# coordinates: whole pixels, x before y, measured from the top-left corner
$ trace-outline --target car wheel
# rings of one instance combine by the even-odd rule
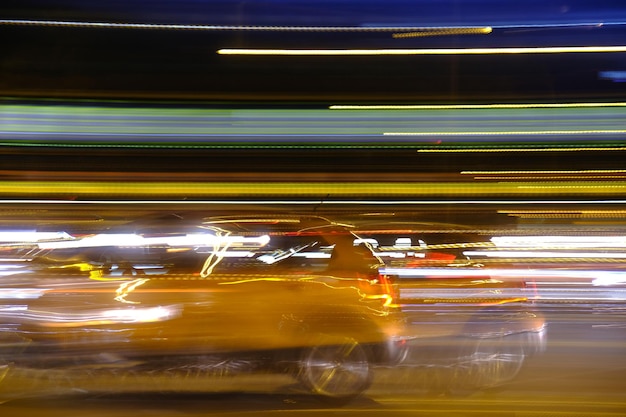
[[[352,338],[346,337],[338,343],[335,338],[331,343],[320,342],[306,350],[300,363],[299,378],[304,385],[314,393],[330,399],[349,399],[357,396],[367,389],[371,382],[371,365],[368,353],[364,346]]]
[[[460,372],[455,379],[463,382],[466,387],[473,388],[489,388],[497,386],[509,381],[516,377],[524,364],[525,358],[523,347],[514,342],[514,338],[509,339],[503,337],[495,339],[481,339],[475,342],[473,352],[461,361],[457,370]]]

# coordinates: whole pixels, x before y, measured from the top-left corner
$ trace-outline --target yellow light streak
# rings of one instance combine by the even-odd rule
[[[599,189],[614,188],[620,189],[623,187],[619,184],[615,184],[612,182],[603,183],[599,184],[595,182],[591,181],[586,183],[578,183],[571,186],[569,182],[565,183],[560,182],[558,183],[546,183],[542,184],[538,183],[532,184],[521,184],[520,182],[519,189],[530,188],[553,189],[564,189],[564,188],[580,190],[584,188],[595,188]]]
[[[426,29],[418,31],[397,33],[393,33],[392,37],[396,39],[421,37],[436,36],[465,35],[482,34],[490,34],[494,30],[490,27],[469,27],[465,28],[452,28],[430,29]]]
[[[256,224],[261,223],[268,223],[272,224],[277,223],[300,223],[299,219],[286,218],[276,217],[270,218],[261,218],[239,219],[220,219],[222,218],[208,220],[202,223],[205,224],[212,224],[210,225],[218,224],[241,223],[252,223]]]
[[[497,109],[521,109],[544,108],[592,108],[615,107],[626,107],[626,102],[571,102],[569,103],[506,103],[484,104],[461,104],[439,105],[345,105],[331,105],[328,109],[335,110],[450,110]]]
[[[614,46],[574,46],[552,47],[519,47],[497,48],[464,48],[420,49],[262,49],[228,48],[219,49],[217,53],[221,55],[277,56],[361,56],[384,55],[464,55],[539,54],[588,53],[611,53],[626,52],[626,45],[616,45]]]
[[[607,218],[626,217],[626,210],[517,210],[513,211],[507,210],[498,210],[498,214],[505,214],[512,217],[525,218]]]
[[[123,303],[134,304],[140,304],[140,302],[129,301],[125,299],[128,295],[138,287],[149,281],[149,279],[141,278],[143,279],[138,279],[133,281],[125,282],[120,285],[116,291],[116,295],[115,300]]]
[[[432,298],[420,300],[422,304],[439,304],[443,303],[450,304],[465,304],[492,305],[497,305],[520,302],[524,302],[528,301],[528,297],[516,297],[514,298],[497,299],[483,298],[464,298],[460,299],[450,298]]]
[[[518,176],[475,176],[474,180],[495,180],[499,181],[526,180],[547,180],[551,181],[558,180],[592,180],[615,179],[626,179],[626,175],[548,175],[544,176],[524,175]]]
[[[406,251],[428,251],[446,249],[471,248],[494,248],[495,244],[492,242],[475,242],[471,243],[461,243],[439,244],[428,244],[425,246],[409,246],[403,249]],[[379,247],[377,250],[381,252],[397,251],[399,249],[392,247]],[[419,258],[420,262],[424,258]]]
[[[385,136],[494,136],[537,135],[587,135],[596,134],[600,135],[617,134],[626,134],[626,129],[607,129],[603,130],[549,130],[527,131],[474,131],[444,132],[386,132],[382,134]]]
[[[230,242],[226,241],[223,242],[223,246],[218,243],[213,246],[213,249],[210,254],[205,261],[202,267],[200,274],[201,278],[206,278],[212,273],[214,269],[223,259],[226,252],[230,246]],[[228,237],[231,233],[228,231],[216,231],[216,235],[218,238],[224,236]]]
[[[613,170],[599,169],[597,170],[548,170],[526,171],[461,171],[460,175],[473,175],[475,180],[556,180],[607,179],[621,179],[626,178],[626,170]]]
[[[64,269],[69,268],[77,268],[82,272],[89,272],[94,271],[97,267],[91,264],[84,262],[79,262],[81,263],[68,264],[54,267],[54,265],[52,268]]]
[[[599,182],[595,181],[541,182],[481,182],[475,183],[459,182],[296,182],[129,182],[56,181],[0,181],[0,195],[26,195],[30,197],[37,195],[50,196],[67,196],[73,200],[79,197],[101,196],[154,198],[165,195],[169,197],[236,196],[316,196],[426,196],[459,195],[468,196],[538,194],[562,194],[566,193],[587,194],[626,194],[626,181]]]

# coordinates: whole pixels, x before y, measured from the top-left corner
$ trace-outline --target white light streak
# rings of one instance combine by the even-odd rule
[[[41,297],[48,289],[36,288],[18,288],[14,289],[8,288],[0,288],[0,299],[37,299]]]
[[[475,288],[448,288],[444,289],[440,288],[436,289],[422,288],[400,288],[400,298],[406,298],[439,300],[460,300],[483,299],[497,299],[514,298],[522,296],[526,296],[522,288],[516,289],[500,289],[499,292],[494,292],[490,287],[479,287]]]
[[[328,259],[332,258],[330,253],[318,252],[305,252],[303,253],[296,253],[291,256],[296,257],[302,257],[308,259]]]
[[[254,252],[246,251],[222,251],[221,253],[220,251],[220,256],[227,258],[249,258],[254,256],[255,254]]]
[[[77,248],[113,246],[122,246],[129,247],[146,245],[146,243],[142,237],[135,234],[121,233],[119,234],[101,234],[87,237],[80,239],[76,239],[64,241],[46,242],[38,243],[38,247],[42,249],[54,249]]]
[[[376,248],[379,246],[379,242],[375,239],[371,238],[358,238],[353,241],[354,246],[357,246],[361,244],[366,244],[370,245],[374,248]]]
[[[37,244],[40,249],[61,249],[114,246],[119,247],[165,246],[177,247],[184,246],[217,246],[226,243],[230,245],[235,244],[243,244],[250,243],[262,246],[268,243],[270,238],[266,235],[258,237],[230,236],[217,236],[205,233],[189,234],[182,236],[171,236],[145,237],[137,234],[117,233],[111,234],[99,234],[78,239],[59,241],[41,242]]]
[[[538,135],[601,135],[622,134],[626,134],[626,129],[608,129],[604,130],[549,130],[527,131],[458,131],[452,132],[448,131],[438,132],[386,132],[382,134],[385,136],[504,136],[527,135],[537,136]]]
[[[221,55],[273,56],[383,56],[406,55],[489,55],[545,54],[568,53],[609,53],[626,52],[626,45],[616,45],[614,46],[572,46],[550,47],[520,47],[498,48],[454,48],[432,49],[262,49],[228,48],[219,49],[217,53]]]
[[[522,109],[545,108],[592,108],[615,107],[626,107],[626,102],[581,102],[579,103],[511,103],[489,104],[462,104],[440,105],[340,105],[333,105],[329,106],[329,110],[478,110],[483,109],[487,110],[492,109]]]
[[[479,277],[483,278],[487,276],[498,278],[514,278],[518,279],[531,278],[541,278],[545,279],[550,278],[557,279],[564,278],[593,279],[610,274],[626,278],[626,272],[619,271],[585,270],[538,269],[509,269],[491,268],[487,269],[465,268],[381,268],[381,274],[397,276],[401,278],[418,278],[439,277],[462,278]]]
[[[26,231],[21,231],[18,230],[14,231],[4,231],[0,232],[0,243],[32,243],[44,240],[63,239],[71,239],[72,237],[68,234],[64,232],[48,232]]]
[[[606,286],[621,285],[626,284],[626,275],[623,274],[607,273],[593,280],[592,283],[595,286]]]
[[[30,259],[19,259],[15,260],[13,259],[8,260],[12,262],[18,261],[19,262],[24,262],[23,264],[21,265],[4,265],[0,267],[0,277],[5,276],[11,276],[19,274],[27,273],[30,271],[26,268],[27,264],[25,262],[28,262]],[[0,259],[0,262],[8,261],[5,259]]]
[[[164,30],[185,30],[208,31],[258,31],[281,32],[406,32],[432,32],[436,33],[449,30],[479,30],[487,33],[491,31],[492,27],[478,26],[433,26],[429,27],[417,26],[283,26],[277,25],[273,26],[255,25],[202,25],[180,24],[132,23],[110,22],[68,21],[46,20],[10,19],[0,19],[0,25],[50,26],[59,26],[83,28],[137,29]]]
[[[594,247],[611,248],[626,248],[626,236],[519,236],[502,236],[500,237],[492,237],[490,240],[498,247],[503,247],[507,248],[516,247],[548,247],[553,248],[557,247],[562,248],[590,248]]]
[[[104,311],[100,314],[105,323],[144,323],[161,321],[166,320],[179,315],[179,308],[167,307],[158,306],[160,307],[130,309],[117,309]]]
[[[496,250],[492,251],[464,251],[463,254],[470,257],[476,257],[481,256],[495,258],[583,258],[622,259],[626,258],[626,253],[585,252],[567,252],[545,251],[534,251],[530,250],[526,251],[515,251]]]

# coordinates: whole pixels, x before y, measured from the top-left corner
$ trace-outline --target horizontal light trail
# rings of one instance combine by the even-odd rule
[[[431,36],[442,36],[465,35],[471,35],[490,34],[494,30],[490,27],[463,27],[465,28],[449,27],[451,28],[433,29],[395,33],[391,36],[396,39],[400,39]]]
[[[609,129],[605,130],[535,130],[525,131],[521,130],[517,131],[456,131],[452,132],[448,131],[435,132],[437,131],[427,132],[386,132],[382,134],[385,136],[517,136],[524,135],[533,136],[556,135],[601,135],[624,134],[626,133],[626,129]]]
[[[542,180],[554,181],[561,180],[590,180],[609,179],[613,180],[626,179],[626,170],[603,170],[559,170],[515,171],[509,171],[505,170],[499,171],[462,171],[460,175],[472,175],[474,180],[496,180],[500,181],[519,180],[533,181]]]
[[[444,48],[422,49],[302,49],[260,49],[238,48],[226,48],[220,49],[216,52],[221,55],[275,56],[374,56],[411,55],[464,55],[543,54],[586,53],[613,53],[626,52],[626,45],[614,45],[612,46],[570,46],[548,47],[516,47],[494,48]]]
[[[33,26],[52,26],[86,28],[136,29],[165,30],[225,31],[258,31],[281,32],[406,32],[438,33],[445,31],[452,31],[456,34],[466,34],[462,31],[490,33],[492,27],[484,26],[368,26],[292,26],[274,25],[270,26],[260,25],[213,25],[138,23],[108,22],[70,21],[14,19],[0,19],[0,25]]]
[[[626,195],[626,181],[598,182],[594,181],[546,182],[475,183],[459,182],[322,182],[136,182],[88,181],[0,181],[0,194],[9,195],[66,195],[70,196],[87,195],[156,197],[162,195],[185,197],[212,196],[266,196],[277,195],[310,196],[320,195],[337,197],[352,195],[375,196],[447,196],[532,195]]]
[[[0,142],[0,146],[34,148],[70,148],[85,149],[89,148],[134,149],[184,149],[188,150],[199,149],[258,149],[262,150],[271,149],[376,149],[403,149],[421,153],[487,153],[510,152],[549,152],[598,151],[626,151],[626,147],[590,147],[586,146],[566,145],[559,147],[544,147],[539,148],[523,147],[481,148],[469,146],[450,148],[426,148],[418,149],[420,144],[413,143],[395,144],[372,142],[373,143],[351,142],[330,143],[320,142],[316,143],[308,142],[297,142],[293,144],[285,143],[253,143],[237,141],[230,143],[225,142],[211,143],[211,142],[192,144],[169,143],[133,142],[136,138],[130,136],[122,143],[95,143],[76,141],[72,143],[36,142],[17,141],[13,142]]]
[[[506,103],[484,104],[460,104],[438,105],[422,105],[418,104],[410,105],[333,105],[329,106],[329,110],[478,110],[501,109],[522,109],[563,108],[592,108],[615,107],[626,107],[626,102],[569,102],[567,103]]]
[[[444,148],[420,149],[416,152],[431,153],[449,153],[453,152],[458,153],[473,153],[508,152],[563,152],[586,151],[626,151],[626,147],[621,147],[599,146],[595,147],[585,146],[562,146],[560,147],[515,147],[493,148],[479,148],[475,147],[455,148]]]
[[[588,170],[495,170],[489,171],[485,170],[465,171],[461,171],[461,175],[502,175],[517,174],[524,175],[547,174],[556,174],[560,175],[571,174],[626,174],[626,170],[618,169],[590,169]]]
[[[502,251],[464,251],[463,254],[470,257],[477,256],[504,258],[575,258],[584,259],[588,258],[593,259],[622,259],[626,258],[626,253],[608,252],[609,253],[593,252],[575,252],[538,251],[529,250],[525,251]]]
[[[8,198],[0,199],[0,204],[11,205],[17,204],[34,205],[70,205],[87,206],[92,205],[115,206],[144,205],[169,206],[173,205],[196,206],[240,205],[244,204],[257,205],[291,205],[298,206],[311,205],[317,207],[326,205],[337,206],[369,205],[376,206],[408,206],[473,205],[499,206],[503,205],[522,206],[549,205],[564,205],[585,206],[602,205],[621,206],[626,204],[626,199],[598,199],[576,200],[539,200],[531,199],[527,200],[501,199],[462,199],[446,200],[434,199],[426,200],[407,199],[395,200],[386,198],[377,200],[371,199],[329,199],[325,198],[311,199],[287,199],[278,197],[262,199],[239,199],[225,200],[213,198],[209,199],[182,200],[162,199],[126,199],[122,200],[116,199],[92,199],[88,198],[78,199],[58,199],[53,198],[37,199],[30,198],[24,199],[14,199]],[[533,232],[529,229],[522,229],[515,231],[508,230],[507,233],[512,234],[516,233],[525,235]],[[481,229],[474,232],[502,233],[501,229],[489,230]],[[473,230],[464,229],[451,231],[454,232],[471,233]],[[540,234],[545,234],[548,230],[546,226],[542,226]],[[557,231],[562,231],[563,227],[559,227]]]
[[[416,143],[402,143],[398,144],[382,143],[374,141],[369,142],[351,141],[342,141],[338,143],[319,141],[314,142],[298,141],[296,143],[264,142],[253,143],[226,139],[222,142],[203,142],[184,144],[173,142],[155,143],[149,142],[132,142],[137,139],[131,135],[122,142],[102,143],[76,140],[71,143],[60,143],[51,141],[33,142],[26,141],[0,142],[0,146],[40,148],[114,148],[137,149],[405,149],[422,153],[487,153],[510,152],[558,152],[587,151],[626,151],[626,147],[599,146],[595,147],[574,145],[563,145],[559,147],[515,147],[511,146],[498,148],[480,148],[476,146],[468,145],[456,147],[444,147],[415,149],[424,144]]]
[[[489,107],[469,110],[462,108],[427,107],[417,110],[356,110],[345,112],[327,109],[249,109],[229,108],[221,109],[191,108],[141,107],[131,102],[122,107],[90,104],[81,106],[79,102],[52,104],[21,104],[17,101],[0,104],[0,146],[21,147],[54,146],[58,147],[181,148],[234,148],[241,147],[277,149],[288,148],[409,148],[413,150],[455,152],[456,144],[467,143],[505,142],[510,137],[518,136],[518,142],[530,140],[537,142],[567,143],[567,147],[579,150],[600,147],[604,150],[620,147],[626,134],[626,102],[606,103],[565,103],[563,108],[525,108]],[[445,147],[433,146],[434,140],[446,138]],[[614,143],[592,144],[599,136]],[[533,150],[518,143],[506,151],[520,148],[529,151]]]
[[[352,32],[408,32],[451,31],[476,30],[482,33],[490,33],[495,29],[547,29],[580,28],[595,28],[626,25],[626,22],[616,21],[598,22],[560,23],[532,24],[483,25],[476,25],[410,26],[369,24],[362,24],[347,26],[325,26],[311,25],[305,26],[283,25],[213,25],[191,24],[144,23],[122,22],[101,22],[58,20],[10,19],[0,19],[0,25],[41,26],[64,26],[82,28],[142,29],[161,30],[206,30],[211,31],[215,30],[240,31],[287,31],[304,32],[308,31],[317,32],[339,31]]]
[[[491,238],[492,243],[499,248],[558,248],[562,249],[601,248],[626,248],[626,236],[622,235],[612,236],[545,236],[527,236],[523,237],[497,236]]]
[[[485,177],[477,176],[474,177],[475,180],[496,180],[500,181],[521,180],[531,180],[535,181],[540,180],[556,181],[561,180],[604,180],[609,179],[613,180],[622,179],[626,179],[626,175],[548,175],[544,176],[483,176]]]
[[[567,219],[604,219],[608,218],[612,219],[621,218],[626,218],[626,210],[582,210],[577,210],[498,210],[497,212],[501,214],[505,214],[512,217],[527,218],[539,218],[544,219],[548,218]]]
[[[571,278],[594,279],[599,276],[606,275],[608,271],[596,270],[572,270],[546,269],[507,269],[485,268],[438,268],[434,267],[418,268],[400,268],[390,267],[382,269],[382,273],[406,278],[413,277],[420,278],[425,276],[436,277],[476,277],[480,278],[488,275],[495,279],[509,277],[544,278]],[[626,273],[622,271],[611,271],[610,274],[622,277],[626,280]]]

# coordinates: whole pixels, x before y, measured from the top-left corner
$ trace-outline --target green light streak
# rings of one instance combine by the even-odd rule
[[[544,142],[537,136],[558,133],[561,138],[550,147],[578,147],[586,143],[598,148],[621,145],[626,134],[626,107],[620,103],[565,103],[561,105],[486,105],[482,107],[440,106],[393,110],[387,109],[353,109],[344,112],[330,109],[220,109],[140,106],[136,103],[106,102],[109,106],[77,101],[75,105],[58,105],[44,101],[40,104],[0,104],[0,146],[24,146],[157,148],[255,148],[264,149],[314,148],[429,149],[469,149],[476,146],[487,147],[491,146],[520,148],[525,146],[542,147]],[[520,135],[528,138],[506,139],[507,135]]]

